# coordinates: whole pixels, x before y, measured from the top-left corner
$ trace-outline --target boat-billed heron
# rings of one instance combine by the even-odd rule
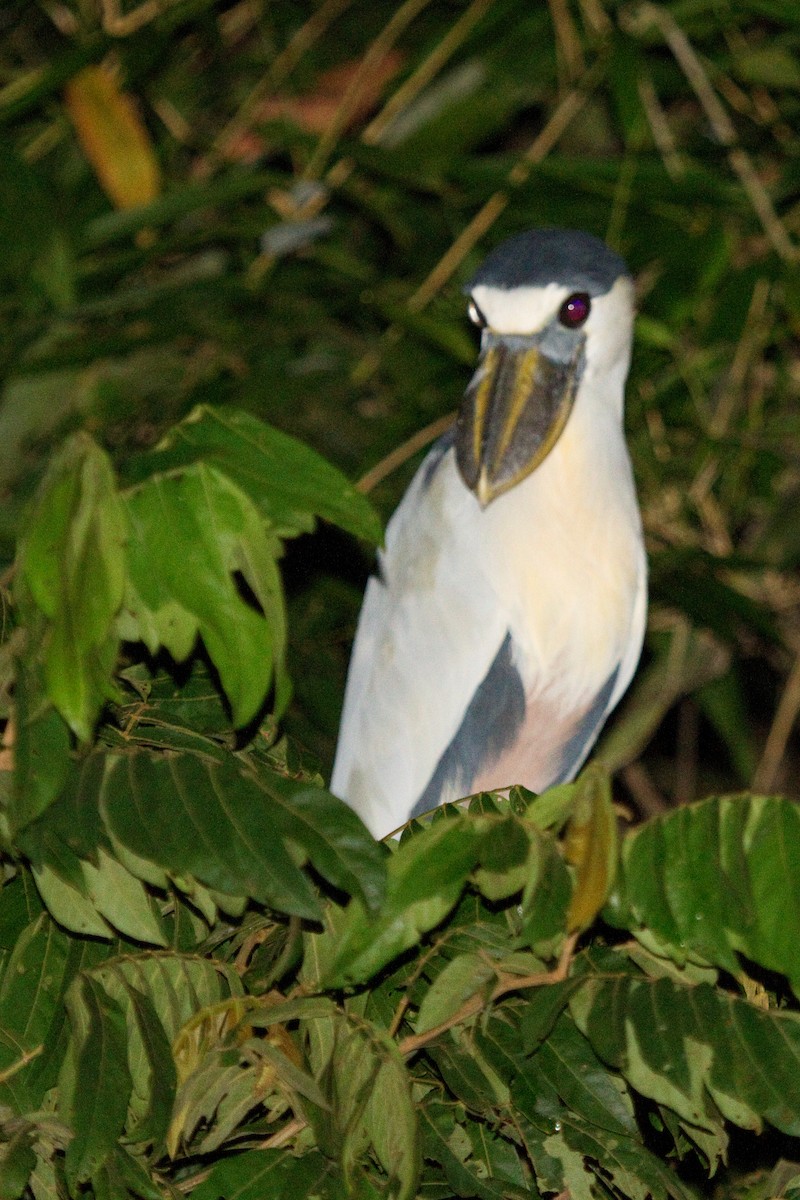
[[[639,511],[623,429],[624,387],[630,360],[634,310],[632,281],[623,260],[599,240],[583,232],[550,228],[523,233],[503,243],[488,257],[467,288],[470,318],[481,331],[480,360],[453,426],[430,450],[389,523],[376,574],[368,583],[351,660],[331,789],[356,810],[377,838],[443,802],[520,783],[537,792],[574,777],[633,675],[640,653],[646,614],[646,563]]]

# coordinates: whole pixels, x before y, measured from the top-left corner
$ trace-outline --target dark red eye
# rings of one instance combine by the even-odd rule
[[[566,327],[572,329],[579,328],[588,318],[591,308],[590,299],[588,293],[577,293],[570,296],[564,303],[559,312],[559,321]]]

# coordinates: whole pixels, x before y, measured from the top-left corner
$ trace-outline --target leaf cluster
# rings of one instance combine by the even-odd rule
[[[787,801],[723,796],[654,820],[623,838],[620,862],[615,842],[577,857],[568,848],[588,813],[596,825],[611,816],[609,793],[597,771],[544,796],[477,797],[468,811],[443,810],[425,827],[417,824],[386,854],[346,809],[319,789],[286,790],[281,805],[294,821],[287,835],[269,810],[253,821],[234,779],[216,775],[215,786],[238,823],[207,812],[199,822],[195,753],[138,750],[89,757],[75,788],[20,839],[25,852],[4,884],[0,986],[0,1180],[8,1197],[281,1196],[461,1195],[691,1198],[698,1195],[698,1169],[713,1175],[725,1163],[732,1131],[773,1128],[793,1138],[800,1134],[800,1019],[795,998],[800,913],[791,903],[775,908],[784,864],[797,857],[796,809]],[[307,858],[331,899],[317,893],[313,919],[282,876],[282,839],[297,863]],[[608,893],[601,927],[576,945]],[[722,908],[718,880],[735,892],[735,905]],[[82,877],[67,885],[67,847]],[[194,821],[199,849],[189,850],[186,821]],[[43,886],[42,862],[62,887]],[[247,875],[248,857],[260,859],[261,875]],[[702,865],[682,848],[703,845]],[[268,896],[273,879],[286,899]],[[73,927],[92,912],[94,925]]]
[[[325,0],[320,5],[182,0],[31,5],[12,0],[0,10],[0,554],[4,560],[0,712],[6,723],[0,768],[0,1195],[15,1200],[411,1196],[624,1198],[799,1195],[798,810],[769,790],[795,792],[798,622],[797,161],[800,25],[791,2],[560,3]],[[620,773],[626,801],[651,820],[621,836],[604,768],[544,796],[478,797],[381,847],[321,784],[319,764],[330,760],[347,645],[367,564],[339,531],[376,543],[380,522],[348,477],[362,473],[386,513],[409,477],[415,454],[382,457],[457,404],[474,357],[459,290],[490,243],[542,223],[589,228],[623,251],[638,279],[640,311],[628,399],[630,439],[648,539],[652,603],[645,667],[598,757]],[[707,793],[713,798],[669,813],[669,802]]]
[[[540,1195],[688,1198],[699,1194],[695,1177],[725,1165],[731,1129],[800,1134],[797,889],[799,816],[791,802],[772,797],[722,797],[651,821],[619,838],[606,768],[591,765],[578,781],[541,795],[482,796],[410,827],[392,848],[376,844],[354,813],[322,788],[273,738],[286,693],[284,600],[278,563],[284,541],[322,516],[366,537],[376,535],[375,517],[366,500],[314,452],[244,413],[197,409],[122,475],[88,433],[74,434],[55,455],[30,508],[16,562],[7,667],[14,703],[2,798],[3,882],[0,891],[0,1185],[10,1200],[309,1194],[324,1196]]]
[[[5,853],[0,915],[0,1182],[10,1200],[295,1194],[414,1197],[421,1187],[436,1194],[692,1197],[698,1168],[713,1175],[726,1160],[731,1129],[800,1134],[798,983],[798,812],[788,800],[728,796],[674,812],[628,833],[620,847],[608,776],[601,765],[542,796],[483,797],[411,826],[391,849],[375,843],[354,814],[291,762],[271,738],[281,697],[283,596],[276,560],[284,539],[323,515],[367,536],[376,530],[368,503],[313,452],[244,414],[197,410],[122,478],[86,433],[68,440],[43,478],[21,540],[15,579],[13,653],[16,738],[2,806]],[[268,713],[265,725],[246,737],[253,701]],[[150,506],[161,514],[141,539],[136,518]],[[293,473],[276,471],[274,445]]]

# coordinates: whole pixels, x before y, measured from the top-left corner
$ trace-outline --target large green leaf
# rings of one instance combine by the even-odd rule
[[[629,907],[634,927],[655,936],[679,963],[692,954],[736,974],[740,969],[739,952],[767,968],[786,974],[795,990],[800,990],[800,814],[795,804],[780,798],[735,796],[710,799],[652,820],[630,834],[623,845],[623,886],[610,910],[613,915],[617,904]]]
[[[264,701],[277,663],[282,669],[284,642],[283,600],[274,560],[277,549],[250,497],[217,468],[200,461],[173,475],[156,475],[124,497],[131,532],[127,549],[128,583],[120,631],[127,640],[142,640],[153,655],[163,646],[179,663],[189,656],[200,636],[218,672],[236,724],[250,722]],[[237,582],[237,572],[245,579],[261,610],[247,600]]]
[[[157,907],[138,876],[116,857],[98,814],[98,802],[103,763],[101,755],[92,755],[85,761],[82,773],[74,768],[61,795],[44,816],[27,825],[18,838],[18,844],[31,862],[38,889],[50,912],[63,926],[77,933],[109,937],[114,929],[129,937],[145,943],[166,945],[166,937]]]
[[[226,1003],[242,994],[242,987],[238,976],[232,967],[211,957],[162,951],[149,951],[143,953],[119,956],[95,967],[91,975],[119,1005],[131,1022],[136,1023],[139,1016],[133,1005],[134,993],[146,997],[164,1031],[167,1041],[172,1045],[183,1027],[203,1009]],[[142,1043],[142,1054],[146,1057],[149,1052]],[[134,1036],[130,1044],[135,1048],[138,1043]]]
[[[100,944],[71,938],[43,913],[23,929],[5,966],[0,983],[0,1024],[4,1037],[0,1053],[0,1070],[5,1071],[30,1055],[30,1061],[0,1086],[2,1100],[21,1114],[26,1111],[25,1103],[36,1109],[42,1101],[45,1093],[55,1082],[64,1049],[65,1019],[64,999],[72,981],[81,969],[91,966],[104,956],[106,949]]]
[[[532,1195],[530,1188],[515,1186],[508,1178],[495,1176],[483,1156],[474,1153],[474,1149],[462,1126],[456,1124],[451,1109],[427,1097],[421,1113],[424,1156],[427,1161],[439,1164],[449,1187],[456,1196],[478,1197],[482,1200],[525,1200]],[[491,1135],[487,1133],[483,1146]]]
[[[113,929],[104,919],[88,896],[83,881],[66,878],[60,869],[66,861],[80,870],[81,863],[74,856],[67,853],[61,857],[58,868],[46,862],[32,862],[33,875],[43,902],[54,919],[67,930],[83,936],[112,939]]]
[[[742,1127],[759,1130],[764,1120],[792,1136],[800,1136],[800,1015],[778,1009],[765,1009],[707,984],[685,986],[668,977],[652,979],[637,975],[621,956],[609,954],[600,963],[603,974],[587,981],[571,998],[570,1008],[598,1055],[627,1079],[637,1091],[675,1111],[687,1125],[712,1134],[720,1128],[722,1116]]]
[[[37,1158],[31,1144],[32,1140],[31,1133],[24,1129],[7,1140],[0,1151],[0,1194],[7,1200],[18,1200],[24,1193],[31,1175],[36,1166]]]
[[[66,1170],[71,1187],[89,1179],[101,1168],[113,1150],[124,1127],[132,1085],[128,1064],[126,1023],[123,1012],[98,983],[89,976],[83,975],[76,980],[67,997],[67,1006],[73,1031],[74,1054],[61,1075],[59,1109],[72,1128],[74,1136],[67,1149]]]
[[[15,687],[18,728],[15,750],[14,785],[7,809],[12,836],[42,813],[56,798],[66,782],[71,768],[70,756],[71,736],[68,724],[46,696],[43,665],[34,652],[18,660]],[[29,637],[45,637],[46,619],[42,616],[30,622]]]
[[[43,911],[42,904],[27,870],[22,869],[5,880],[0,891],[0,952],[13,950],[23,932]]]
[[[401,1200],[408,1200],[415,1195],[420,1166],[417,1125],[409,1078],[394,1041],[381,1032],[365,1024],[340,1020],[337,1025],[335,1045],[331,1063],[332,1119],[337,1127],[339,1155],[346,1183],[352,1187],[360,1162],[369,1149],[373,1151],[387,1176],[389,1193]]]
[[[619,1079],[602,1061],[596,1050],[576,1028],[568,1014],[561,1017],[548,1037],[531,1056],[522,1052],[517,1025],[521,1006],[517,1005],[489,1022],[478,1043],[487,1060],[509,1085],[512,1101],[542,1192],[569,1187],[571,1194],[589,1197],[595,1195],[595,1178],[613,1182],[623,1196],[644,1200],[649,1196],[687,1200],[691,1191],[646,1148],[635,1120],[633,1100],[621,1087]]]
[[[145,1165],[122,1146],[116,1146],[92,1179],[92,1188],[96,1200],[129,1200],[134,1197],[138,1200],[163,1200],[163,1191],[157,1186]]]
[[[79,738],[89,740],[103,703],[112,696],[111,675],[119,648],[114,622],[122,602],[125,573],[124,544],[127,528],[109,459],[86,434],[78,434],[68,441],[52,463],[33,510],[21,551],[21,577],[34,603],[47,620],[42,650],[47,695]]]
[[[223,964],[195,956],[172,953],[152,953],[112,958],[91,971],[91,979],[119,1008],[125,1019],[127,1031],[127,1062],[131,1080],[131,1090],[125,1125],[126,1139],[133,1144],[153,1144],[154,1151],[160,1151],[166,1142],[176,1096],[177,1068],[172,1046],[187,1024],[197,1022],[197,1036],[188,1035],[181,1061],[182,1069],[186,1070],[186,1055],[202,1054],[202,1016],[205,1011],[212,1013],[226,1005],[241,992],[238,976]]]
[[[495,1120],[499,1112],[508,1108],[511,1102],[511,1093],[506,1081],[486,1058],[485,1054],[473,1044],[470,1030],[466,1035],[456,1030],[439,1039],[426,1052],[449,1093],[467,1108],[469,1112],[489,1121]]]
[[[96,862],[82,861],[81,866],[87,898],[111,926],[127,937],[143,943],[164,946],[167,940],[156,904],[146,890],[142,882],[111,853],[101,847],[96,850]]]
[[[320,911],[315,895],[297,860],[308,861],[336,887],[355,892],[373,906],[383,892],[384,854],[351,811],[327,793],[284,779],[264,767],[243,771],[235,758],[217,760],[195,755],[158,755],[136,752],[109,756],[102,794],[103,815],[114,838],[142,859],[152,862],[171,874],[193,876],[211,888],[233,896],[249,896],[281,911],[315,919]]]
[[[317,1151],[313,1150],[299,1157],[287,1151],[268,1150],[250,1152],[219,1162],[192,1193],[196,1200],[218,1200],[222,1195],[227,1200],[262,1200],[266,1195],[272,1200],[295,1200],[300,1196],[319,1196],[329,1200],[345,1200],[347,1193],[341,1181],[335,1177],[333,1164]]]
[[[110,758],[103,789],[103,811],[113,837],[140,857],[175,875],[194,877],[215,890],[234,896],[246,895],[313,919],[319,914],[318,905],[309,884],[280,840],[267,825],[260,793],[252,785],[248,787],[233,763],[217,763],[194,756],[157,755],[140,752]]]
[[[469,997],[486,988],[495,978],[495,971],[486,957],[477,953],[465,953],[457,956],[446,963],[426,992],[420,1005],[415,1024],[415,1033],[420,1034],[436,1027],[452,1017]]]
[[[132,464],[139,479],[156,472],[183,470],[201,462],[212,466],[244,491],[281,536],[290,536],[312,529],[314,516],[320,516],[361,537],[377,543],[381,535],[380,524],[374,509],[343,475],[308,447],[247,413],[228,408],[223,411],[200,405],[183,423],[173,429],[155,453]]]
[[[132,1084],[125,1136],[133,1143],[154,1143],[158,1148],[162,1145],[167,1131],[175,1094],[176,1072],[171,1052],[171,1043],[163,1023],[159,1018],[153,998],[141,985],[151,984],[160,977],[141,972],[124,960],[112,960],[93,971],[93,977],[101,983],[105,991],[120,1007],[126,1020],[128,1065]],[[179,959],[173,974],[174,978],[181,979]]]

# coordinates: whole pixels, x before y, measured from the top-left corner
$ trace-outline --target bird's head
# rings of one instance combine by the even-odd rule
[[[523,233],[506,241],[489,256],[466,289],[471,320],[482,330],[481,361],[465,395],[456,423],[456,457],[462,478],[484,507],[535,470],[557,443],[583,383],[592,380],[607,388],[609,404],[620,404],[630,356],[633,319],[633,287],[625,262],[598,239],[582,231],[543,229]]]

